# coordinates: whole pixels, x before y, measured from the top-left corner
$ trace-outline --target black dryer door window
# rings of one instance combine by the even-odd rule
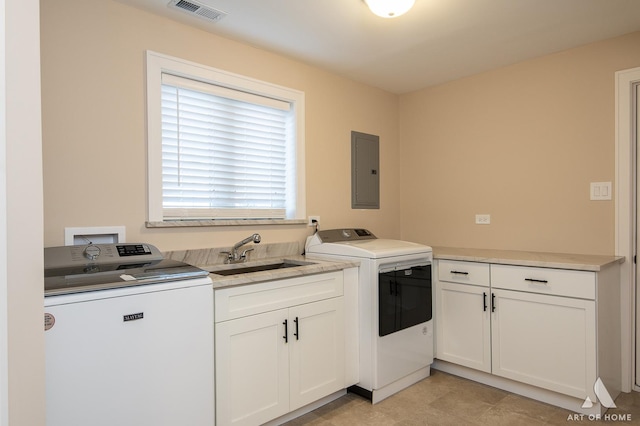
[[[379,336],[384,336],[427,321],[432,319],[432,294],[431,265],[426,265],[403,270],[379,273],[379,299]]]

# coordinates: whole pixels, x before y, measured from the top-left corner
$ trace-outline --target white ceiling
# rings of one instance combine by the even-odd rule
[[[200,3],[228,13],[222,20],[213,23],[167,7],[169,0],[119,0],[124,3],[168,17],[225,37],[241,41],[304,61],[364,83],[396,93],[404,93],[558,51],[640,30],[640,0],[417,0],[413,9],[405,15],[392,19],[379,18],[371,13],[362,0],[194,0]]]

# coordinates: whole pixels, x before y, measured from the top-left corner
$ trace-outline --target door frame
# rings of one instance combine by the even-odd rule
[[[9,407],[8,352],[8,306],[7,302],[8,294],[8,282],[7,263],[8,244],[7,231],[8,226],[7,217],[7,174],[6,169],[7,157],[6,123],[7,119],[6,106],[7,101],[6,90],[6,31],[5,19],[1,19],[0,24],[0,44],[2,48],[0,52],[0,163],[1,167],[0,174],[0,300],[0,425],[9,426],[8,405]],[[6,8],[5,0],[0,0],[0,10],[4,15]]]
[[[637,167],[635,140],[636,136],[635,115],[636,86],[640,85],[640,68],[635,68],[615,72],[616,97],[615,106],[615,160],[616,180],[615,191],[616,195],[615,212],[615,247],[616,255],[624,256],[625,260],[621,268],[621,310],[622,356],[622,390],[629,393],[632,389],[640,390],[635,384],[635,357],[636,353],[635,324],[636,303],[635,286],[636,271],[633,259],[636,252],[636,165]]]

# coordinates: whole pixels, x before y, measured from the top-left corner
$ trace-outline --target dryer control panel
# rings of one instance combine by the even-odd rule
[[[360,228],[345,228],[343,229],[335,229],[318,231],[316,234],[322,243],[340,242],[349,241],[376,239],[376,236],[366,229]]]

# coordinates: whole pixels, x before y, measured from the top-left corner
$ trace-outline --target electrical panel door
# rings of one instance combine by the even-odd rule
[[[379,196],[379,136],[352,131],[351,137],[352,153],[352,209],[379,209],[380,205]]]

